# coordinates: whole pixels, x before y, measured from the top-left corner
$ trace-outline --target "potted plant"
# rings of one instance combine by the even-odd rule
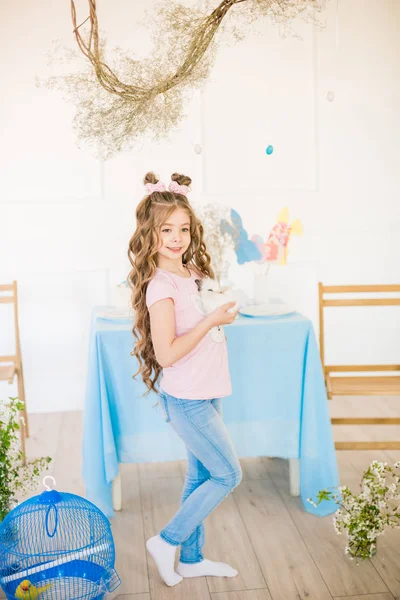
[[[24,495],[27,491],[35,491],[41,472],[47,468],[52,459],[48,456],[35,459],[24,464],[25,457],[20,447],[20,438],[18,432],[20,428],[19,421],[23,421],[23,417],[20,417],[20,412],[24,407],[24,403],[16,398],[9,398],[8,401],[0,401],[0,523],[18,502],[17,495]]]
[[[353,494],[347,486],[339,486],[340,495],[326,489],[319,491],[317,497],[318,501],[314,502],[311,498],[306,499],[315,506],[326,500],[334,499],[340,506],[333,519],[335,530],[339,536],[347,529],[348,543],[345,549],[346,554],[359,565],[359,557],[363,560],[372,556],[376,553],[377,537],[384,534],[386,527],[400,528],[400,506],[397,502],[400,498],[400,478],[396,470],[400,468],[400,460],[391,466],[386,462],[379,462],[374,460],[363,474],[360,486],[361,490],[360,494]]]

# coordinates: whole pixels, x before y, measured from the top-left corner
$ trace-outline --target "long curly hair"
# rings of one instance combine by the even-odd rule
[[[131,289],[131,303],[134,313],[133,335],[135,339],[134,348],[130,354],[138,359],[139,368],[133,376],[134,380],[140,373],[147,389],[144,395],[148,395],[151,390],[158,393],[157,383],[162,369],[156,359],[151,336],[149,312],[146,303],[146,291],[149,283],[155,275],[157,266],[157,255],[160,242],[160,232],[161,226],[176,209],[184,209],[190,218],[190,229],[191,241],[188,248],[182,257],[183,264],[189,266],[201,276],[207,276],[214,279],[214,273],[211,267],[211,260],[206,248],[203,238],[203,227],[185,195],[168,191],[154,191],[142,199],[136,208],[136,229],[129,242],[128,255],[132,268],[128,276],[128,282]],[[190,185],[192,180],[184,175],[174,173],[170,179],[181,185]],[[154,172],[148,172],[144,179],[144,184],[150,183],[155,184],[159,181]]]

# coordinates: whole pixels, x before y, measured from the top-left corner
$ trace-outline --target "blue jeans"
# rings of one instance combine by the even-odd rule
[[[164,420],[169,423],[187,446],[188,466],[179,510],[159,535],[170,544],[180,546],[180,562],[185,563],[196,563],[203,560],[202,550],[204,546],[204,520],[241,481],[242,473],[240,464],[228,432],[223,422],[221,414],[222,399],[202,400],[188,400],[176,398],[160,390],[160,407]]]

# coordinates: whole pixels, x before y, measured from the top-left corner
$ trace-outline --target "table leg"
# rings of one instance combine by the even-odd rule
[[[289,461],[290,485],[290,492],[291,496],[300,496],[300,459],[296,458],[290,458]]]
[[[122,508],[122,490],[121,473],[119,472],[112,482],[112,499],[113,507],[115,511],[120,511]]]

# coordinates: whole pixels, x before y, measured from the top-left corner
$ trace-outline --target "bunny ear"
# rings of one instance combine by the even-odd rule
[[[242,219],[239,214],[238,212],[233,209],[231,209],[231,219],[233,224],[240,229],[242,229]]]
[[[222,219],[220,223],[220,227],[221,233],[227,233],[233,237],[235,232],[234,229],[230,223],[224,219]]]
[[[288,207],[285,207],[279,212],[278,217],[278,222],[286,223],[287,224],[289,220],[289,212]]]
[[[301,222],[299,219],[295,219],[291,225],[291,234],[297,235],[301,236],[303,233],[303,227]]]

